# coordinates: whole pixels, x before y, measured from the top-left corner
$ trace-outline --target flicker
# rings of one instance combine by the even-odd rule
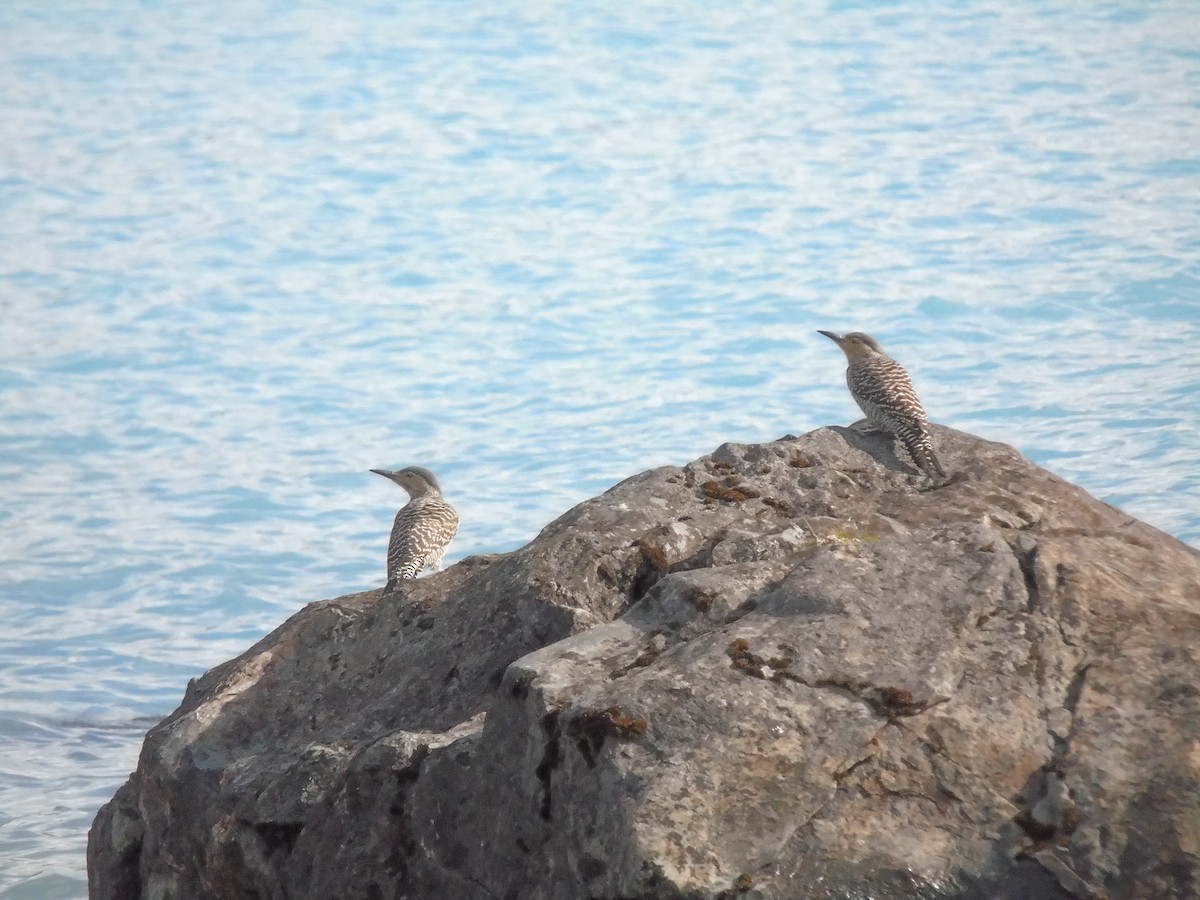
[[[854,332],[841,336],[821,329],[820,334],[827,336],[841,347],[848,361],[846,377],[850,393],[866,416],[867,430],[882,430],[897,438],[913,461],[931,482],[946,478],[946,474],[934,450],[927,416],[914,390],[908,373],[900,364],[886,354],[876,340],[866,333]]]
[[[387,555],[387,586],[384,592],[392,592],[400,580],[415,578],[424,568],[439,570],[444,553],[458,530],[459,518],[453,507],[443,498],[440,485],[435,475],[429,469],[419,466],[410,466],[396,471],[377,469],[370,470],[387,478],[406,490],[411,500],[396,513],[390,537]]]

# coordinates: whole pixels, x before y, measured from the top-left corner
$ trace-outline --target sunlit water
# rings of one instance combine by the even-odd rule
[[[306,602],[381,584],[386,533],[403,493],[367,469],[420,462],[437,471],[464,524],[450,557],[518,547],[568,507],[651,465],[686,462],[727,440],[758,441],[858,418],[842,382],[842,356],[815,328],[871,330],[911,371],[934,419],[1008,443],[1103,498],[1192,543],[1200,542],[1200,13],[1193,3],[670,4],[418,4],[140,3],[0,3],[0,475],[0,898],[81,897],[86,827],[134,765],[144,731],[178,702],[188,678],[241,650]]]

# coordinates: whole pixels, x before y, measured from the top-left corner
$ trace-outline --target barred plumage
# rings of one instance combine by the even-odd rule
[[[427,469],[416,465],[395,471],[376,469],[370,470],[391,480],[406,490],[412,499],[397,512],[390,535],[387,557],[387,591],[391,591],[399,580],[415,578],[424,568],[439,570],[444,553],[457,531],[459,520],[455,509],[443,499],[437,478]]]
[[[867,334],[855,332],[840,336],[828,331],[819,331],[834,341],[843,349],[848,361],[847,383],[852,396],[865,415],[869,429],[886,431],[898,439],[914,462],[932,482],[937,477],[945,478],[946,474],[933,448],[927,416],[914,390],[907,372],[901,365],[885,354],[878,342]]]

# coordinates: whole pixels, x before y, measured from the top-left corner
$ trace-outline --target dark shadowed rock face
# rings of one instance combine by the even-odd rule
[[[148,734],[137,771],[95,819],[88,851],[91,897],[100,898],[461,898],[465,900],[579,900],[583,898],[1192,898],[1200,896],[1200,555],[1033,465],[1010,448],[939,427],[934,430],[952,483],[928,491],[882,437],[833,428],[765,445],[727,445],[686,467],[648,471],[565,514],[522,550],[500,557],[469,559],[388,599],[373,591],[310,605],[245,653],[190,684],[181,707]]]

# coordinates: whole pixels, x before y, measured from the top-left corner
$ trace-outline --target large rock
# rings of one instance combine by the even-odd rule
[[[507,556],[469,559],[390,598],[373,591],[310,605],[241,656],[190,684],[181,707],[148,734],[137,771],[95,819],[87,854],[92,898],[439,898],[529,900],[597,898],[1192,898],[1200,896],[1200,554],[1028,462],[1010,448],[940,427],[935,434],[952,482],[928,490],[883,437],[834,427],[764,445],[727,445],[690,465],[642,473],[562,516],[526,547]]]

